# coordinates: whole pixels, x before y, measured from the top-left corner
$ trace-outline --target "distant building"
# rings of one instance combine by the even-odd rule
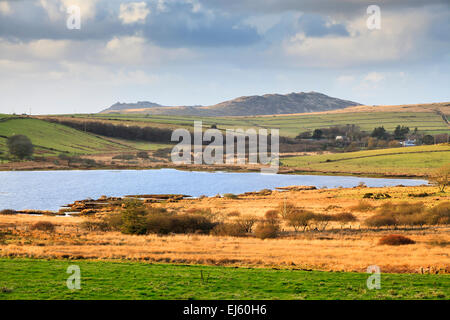
[[[344,140],[344,137],[342,136],[336,136],[335,140],[340,140],[340,141]]]
[[[416,146],[416,140],[414,139],[412,140],[406,140],[401,142],[401,143],[403,147]]]

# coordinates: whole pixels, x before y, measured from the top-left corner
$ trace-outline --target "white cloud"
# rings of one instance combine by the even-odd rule
[[[120,10],[119,17],[123,24],[130,24],[140,22],[140,23],[144,22],[147,16],[150,12],[150,10],[145,2],[132,2],[128,3],[122,3],[120,6]]]
[[[63,19],[67,18],[67,8],[71,6],[77,6],[80,8],[81,18],[82,20],[86,20],[91,19],[95,17],[96,9],[96,3],[100,0],[40,0],[40,4],[45,10],[50,20],[53,22]]]
[[[373,82],[373,83],[377,83],[385,79],[385,76],[383,74],[376,72],[370,72],[364,77],[364,81]]]
[[[4,1],[0,1],[0,13],[4,15],[8,15],[12,13],[12,11],[11,7],[8,2]]]
[[[283,51],[293,64],[300,66],[323,67],[342,67],[372,63],[382,62],[397,61],[406,57],[417,57],[423,52],[420,48],[423,37],[432,19],[428,14],[413,12],[404,12],[393,14],[385,13],[382,17],[382,30],[369,30],[366,25],[366,17],[359,17],[346,25],[351,36],[307,37],[304,33],[300,32],[284,40],[282,46]]]

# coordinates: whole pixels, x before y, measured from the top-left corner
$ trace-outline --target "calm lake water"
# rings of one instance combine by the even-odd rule
[[[226,193],[239,193],[292,185],[312,185],[319,188],[325,186],[329,188],[341,187],[353,187],[362,182],[372,187],[403,185],[411,186],[429,183],[425,180],[369,178],[346,176],[288,175],[265,175],[258,173],[204,172],[186,171],[181,171],[173,169],[160,169],[158,170],[107,170],[53,171],[6,171],[0,172],[0,209],[13,209],[20,210],[27,209],[50,210],[57,210],[62,206],[71,202],[88,198],[95,199],[103,195],[110,196],[121,196],[135,194],[184,194],[196,197],[203,195],[211,196]]]

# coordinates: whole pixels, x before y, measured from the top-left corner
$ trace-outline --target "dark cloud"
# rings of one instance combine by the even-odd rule
[[[109,39],[114,36],[119,36],[141,34],[157,45],[173,47],[207,46],[244,46],[257,42],[261,38],[253,27],[240,23],[243,17],[239,15],[224,15],[219,12],[193,12],[191,3],[166,3],[167,10],[162,12],[152,9],[152,13],[148,15],[145,23],[123,24],[119,17],[119,7],[121,2],[116,1],[109,3],[104,0],[97,4],[95,19],[82,20],[80,30],[70,30],[66,28],[66,16],[61,15],[62,19],[51,20],[45,10],[36,2],[23,1],[14,4],[14,14],[2,16],[0,20],[0,37],[12,40],[18,39],[26,41],[37,39],[67,39],[76,40]],[[152,3],[148,3],[149,8]]]
[[[375,1],[371,0],[282,0],[267,0],[263,1],[259,0],[199,0],[204,6],[214,8],[220,8],[235,12],[248,12],[254,14],[258,12],[273,13],[288,11],[297,11],[326,14],[330,15],[333,14],[350,16],[364,12],[367,6],[375,4],[386,10],[397,10],[435,5],[441,5],[450,6],[450,1],[446,0],[379,0]]]

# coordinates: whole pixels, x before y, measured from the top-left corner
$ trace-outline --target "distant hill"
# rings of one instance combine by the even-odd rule
[[[162,107],[162,106],[156,103],[145,101],[139,101],[136,103],[122,103],[118,102],[114,104],[108,108],[102,111],[102,113],[107,113],[112,112],[121,111],[129,109],[151,108],[158,107]]]
[[[281,114],[304,113],[335,110],[353,106],[361,105],[360,103],[331,97],[317,92],[299,93],[292,93],[284,95],[278,94],[268,94],[260,96],[246,96],[223,102],[210,106],[163,106],[150,102],[126,103],[117,103],[100,112],[102,113],[131,113],[152,114],[175,115],[214,116],[243,116],[262,115]]]

